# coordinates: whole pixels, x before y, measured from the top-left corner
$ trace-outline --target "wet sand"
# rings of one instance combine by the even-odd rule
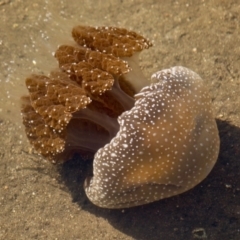
[[[0,142],[0,239],[122,239],[126,240],[135,239],[143,240],[174,239],[178,240],[193,239],[240,239],[240,67],[240,27],[240,1],[205,1],[156,1],[150,0],[128,1],[72,1],[41,1],[23,1],[1,0],[0,6]],[[71,28],[76,24],[99,26],[103,25],[123,27],[134,30],[153,41],[154,47],[141,53],[141,65],[148,79],[154,71],[177,65],[185,66],[195,71],[205,79],[211,95],[221,138],[221,148],[218,161],[212,172],[201,184],[184,194],[143,206],[128,209],[112,210],[98,208],[89,202],[84,193],[82,185],[91,164],[83,161],[78,157],[62,166],[55,166],[37,155],[27,141],[23,129],[19,112],[19,97],[25,93],[24,80],[30,73],[46,73],[57,64],[52,54],[59,44],[71,42]]]

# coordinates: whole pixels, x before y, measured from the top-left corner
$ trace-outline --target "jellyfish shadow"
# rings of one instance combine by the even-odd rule
[[[83,161],[77,157],[71,161],[67,162],[59,168],[61,179],[64,183],[71,194],[73,200],[84,210],[108,220],[110,224],[120,231],[136,239],[146,239],[150,240],[165,239],[175,239],[179,240],[184,239],[240,239],[240,138],[240,128],[236,127],[225,121],[217,120],[221,142],[219,158],[213,170],[205,180],[193,189],[180,195],[142,206],[126,209],[111,210],[109,209],[103,209],[93,205],[87,198],[83,189],[83,182],[87,175],[91,172],[92,162]]]

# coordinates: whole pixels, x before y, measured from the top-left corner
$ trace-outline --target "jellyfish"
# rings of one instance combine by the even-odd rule
[[[78,152],[83,156],[93,157],[93,174],[85,179],[84,188],[87,196],[91,202],[100,207],[109,208],[125,208],[145,204],[182,193],[192,188],[202,181],[209,173],[216,162],[219,151],[219,139],[217,127],[212,111],[211,100],[204,82],[198,74],[184,67],[177,66],[154,73],[151,78],[151,82],[144,76],[138,62],[139,52],[152,46],[148,40],[136,33],[122,28],[77,26],[73,28],[72,35],[76,43],[75,45],[62,45],[57,49],[55,56],[59,64],[59,69],[51,72],[49,76],[39,75],[32,75],[25,80],[30,95],[22,97],[22,116],[27,136],[30,142],[39,153],[53,162],[62,162],[71,158],[74,152]]]

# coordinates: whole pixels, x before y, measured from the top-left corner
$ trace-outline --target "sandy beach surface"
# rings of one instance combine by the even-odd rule
[[[133,239],[142,240],[230,239],[235,240],[240,239],[240,24],[240,1],[236,0],[185,1],[127,0],[88,1],[60,0],[53,1],[43,0],[0,0],[0,175],[0,239],[6,240],[41,239],[109,240],[116,239],[129,240]],[[59,44],[71,42],[71,28],[77,24],[96,26],[113,26],[124,27],[137,32],[151,40],[154,46],[141,54],[141,65],[146,76],[150,79],[151,74],[159,70],[177,65],[185,66],[196,72],[205,80],[210,92],[221,139],[220,155],[216,165],[208,177],[199,185],[184,194],[143,206],[127,209],[112,210],[99,208],[88,201],[83,189],[83,184],[89,164],[78,158],[59,166],[53,165],[37,154],[26,139],[20,116],[19,98],[26,92],[24,80],[30,73],[47,73],[58,64],[52,55]]]

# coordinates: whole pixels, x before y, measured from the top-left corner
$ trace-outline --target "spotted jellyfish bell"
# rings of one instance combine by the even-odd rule
[[[160,71],[152,75],[152,84],[143,88],[135,97],[136,101],[133,108],[123,113],[118,119],[120,130],[110,143],[98,150],[94,157],[93,170],[93,177],[87,178],[84,185],[87,196],[95,205],[106,208],[126,208],[145,204],[182,193],[192,188],[202,181],[209,173],[216,162],[219,151],[219,136],[215,120],[213,116],[211,100],[204,82],[198,74],[184,67],[179,66]]]

